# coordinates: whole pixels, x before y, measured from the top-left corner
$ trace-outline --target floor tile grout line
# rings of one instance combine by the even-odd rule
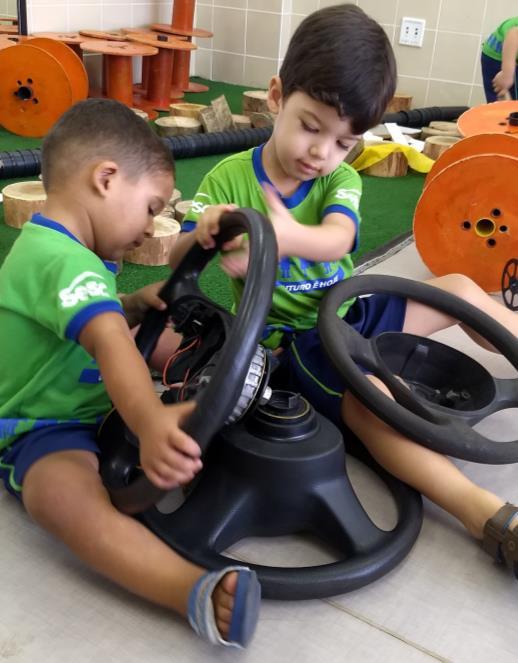
[[[394,631],[382,625],[355,611],[345,607],[339,603],[329,599],[321,599],[322,602],[345,613],[354,618],[390,636],[432,658],[443,663],[452,663],[450,659],[445,658],[438,654]]]

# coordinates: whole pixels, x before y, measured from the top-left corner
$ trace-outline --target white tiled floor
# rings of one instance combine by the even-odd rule
[[[264,601],[258,631],[250,648],[244,652],[218,650],[202,644],[184,623],[169,614],[132,597],[89,572],[62,547],[29,521],[18,504],[2,490],[0,494],[0,570],[3,576],[0,597],[0,659],[14,663],[140,663],[144,661],[186,663],[213,661],[257,663],[282,663],[292,660],[302,663],[384,663],[448,661],[459,663],[513,663],[518,660],[514,638],[518,615],[518,584],[502,569],[496,567],[453,519],[426,502],[424,526],[413,550],[397,569],[374,584],[349,594],[319,601],[283,602]],[[292,536],[281,540],[243,541],[232,550],[236,557],[276,564],[322,563],[328,554]],[[356,461],[350,461],[351,479],[367,509],[386,525],[393,521],[394,511],[375,478],[369,475]],[[467,474],[509,500],[518,500],[518,469],[513,466],[483,466],[460,462]],[[421,279],[429,276],[412,246],[374,268],[377,273],[391,273]],[[491,368],[503,371],[502,362],[481,350],[477,352],[457,329],[440,337],[466,349]],[[516,438],[513,412],[491,423],[488,430],[498,436],[501,430]]]

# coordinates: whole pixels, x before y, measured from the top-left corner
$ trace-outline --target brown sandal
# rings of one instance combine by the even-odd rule
[[[518,515],[518,507],[509,503],[507,503],[497,511],[495,515],[486,522],[483,532],[482,546],[484,550],[496,560],[501,563],[505,563],[513,572],[516,578],[518,578],[518,525],[511,529],[509,525],[513,518]]]

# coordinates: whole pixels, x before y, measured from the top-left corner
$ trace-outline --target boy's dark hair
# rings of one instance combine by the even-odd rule
[[[65,181],[68,173],[77,172],[84,164],[94,160],[111,160],[118,164],[128,177],[132,178],[161,171],[169,172],[174,175],[174,162],[171,152],[143,119],[139,117],[129,108],[114,100],[93,98],[77,103],[64,113],[47,134],[42,145],[41,159],[43,184],[47,192]]]
[[[391,45],[382,27],[359,8],[350,4],[342,4],[317,11],[305,18],[295,31],[288,46],[287,52],[279,74],[282,84],[284,99],[296,91],[301,91],[313,98],[335,108],[340,117],[350,117],[353,131],[357,134],[364,132],[378,123],[395,91],[397,74],[395,60]]]

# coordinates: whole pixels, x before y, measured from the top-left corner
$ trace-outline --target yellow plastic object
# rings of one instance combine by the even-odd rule
[[[389,142],[365,147],[363,151],[359,156],[351,165],[358,171],[363,170],[381,161],[394,152],[404,152],[410,167],[417,172],[428,173],[434,164],[434,160],[420,153],[412,147]]]

